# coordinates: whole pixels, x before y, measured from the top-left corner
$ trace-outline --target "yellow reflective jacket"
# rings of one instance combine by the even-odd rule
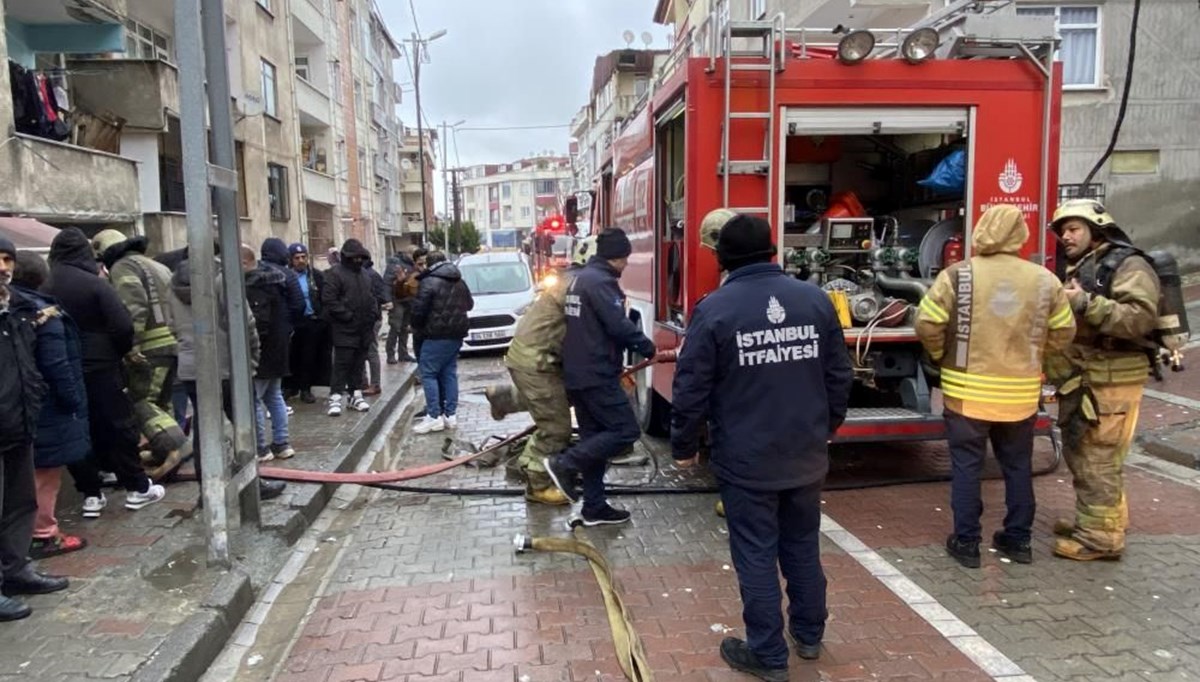
[[[942,271],[920,305],[916,330],[929,355],[941,366],[941,383],[945,408],[964,416],[987,421],[1010,422],[1025,419],[1038,410],[1044,354],[1063,350],[1075,334],[1075,322],[1062,285],[1050,271],[1020,257],[1018,252],[1030,234],[1020,209],[1005,205],[989,209],[976,225],[973,236],[975,256]]]
[[[540,292],[518,323],[513,340],[505,357],[506,367],[527,371],[560,373],[562,368],[561,350],[566,328],[564,305],[567,286],[572,278],[574,268],[568,268],[556,283]]]
[[[1096,270],[1101,259],[1112,245],[1104,243],[1067,268],[1068,279],[1077,279],[1088,296],[1074,312],[1078,331],[1072,344],[1061,352],[1052,354],[1047,359],[1047,378],[1066,393],[1071,393],[1074,385],[1066,386],[1068,380],[1077,376],[1090,384],[1140,384],[1146,382],[1149,372],[1149,360],[1145,350],[1138,346],[1152,345],[1147,341],[1157,321],[1160,283],[1152,267],[1143,258],[1134,256],[1125,259],[1114,272],[1107,295],[1096,287]]]

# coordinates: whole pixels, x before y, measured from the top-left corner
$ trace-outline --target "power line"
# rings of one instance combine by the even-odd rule
[[[414,28],[418,38],[421,36],[421,30],[420,30],[414,3],[413,0],[409,0],[409,4],[411,15],[412,15]]]
[[[457,129],[463,131],[499,131],[522,130],[534,130],[570,128],[571,124],[545,124],[543,125],[503,126],[489,127],[464,127]]]

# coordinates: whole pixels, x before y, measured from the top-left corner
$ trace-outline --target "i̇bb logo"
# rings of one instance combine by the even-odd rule
[[[998,177],[999,186],[1000,190],[1006,194],[1014,194],[1021,188],[1023,179],[1021,174],[1018,169],[1015,159],[1009,158],[1006,163],[1003,170]]]

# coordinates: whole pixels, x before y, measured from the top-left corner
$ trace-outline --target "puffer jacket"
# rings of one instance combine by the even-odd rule
[[[574,274],[582,267],[572,264],[555,283],[541,292],[518,322],[512,343],[504,358],[505,364],[509,368],[526,371],[558,373],[562,372],[562,345],[566,330],[566,317],[564,307],[567,287]]]
[[[275,379],[284,377],[288,372],[291,328],[286,307],[286,278],[283,273],[266,263],[260,263],[255,269],[245,273],[245,284],[246,296],[258,336],[260,351],[260,356],[255,375],[258,379]]]
[[[36,327],[36,365],[47,386],[47,392],[38,416],[35,444],[35,465],[40,468],[52,468],[80,461],[89,454],[91,447],[86,395],[78,329],[73,321],[50,296],[23,288],[17,288],[21,295],[19,309],[34,319]]]
[[[269,267],[277,271],[285,277],[285,292],[286,320],[289,325],[288,330],[303,321],[305,309],[304,295],[299,282],[299,275],[290,266],[291,257],[286,244],[281,239],[273,237],[264,240],[261,249],[261,258],[260,265],[265,263]]]
[[[178,339],[178,353],[177,376],[182,381],[196,381],[197,374],[196,361],[196,342],[194,328],[194,314],[192,306],[191,270],[189,261],[185,260],[176,268],[171,281],[171,303],[175,326],[174,331]],[[229,341],[227,320],[222,312],[224,307],[223,282],[219,274],[214,282],[218,308],[218,321],[216,338],[221,379],[227,381],[230,377]],[[256,371],[259,354],[259,340],[255,324],[247,306],[247,324],[250,348],[249,353],[252,372]],[[215,269],[219,273],[221,269],[218,258]]]
[[[374,323],[381,318],[379,303],[375,295],[372,282],[364,266],[370,255],[356,240],[347,240],[347,245],[343,247],[339,263],[328,270],[325,276],[325,286],[321,294],[323,313],[331,326],[332,340],[334,347],[355,348],[366,348],[373,340]]]
[[[47,388],[42,376],[38,370],[35,353],[36,329],[33,308],[16,289],[10,288],[8,305],[0,307],[0,367],[4,368],[0,373],[0,444],[31,443],[37,434],[39,414]]]
[[[419,276],[420,284],[412,310],[412,324],[423,340],[461,340],[467,336],[469,329],[468,312],[474,308],[473,297],[458,268],[453,263],[443,262],[437,264]]]
[[[1096,272],[1103,257],[1114,245],[1106,242],[1067,267],[1067,279],[1076,279],[1089,295],[1074,312],[1077,332],[1072,345],[1048,358],[1047,376],[1061,391],[1072,377],[1082,377],[1090,384],[1143,384],[1147,379],[1150,367],[1147,352],[1141,348],[1157,322],[1160,283],[1152,267],[1141,256],[1126,257],[1113,273],[1108,291],[1102,291],[1097,282]]]
[[[50,278],[43,291],[56,299],[70,317],[75,321],[80,332],[84,372],[119,368],[123,358],[133,347],[134,328],[130,314],[111,285],[99,277],[99,266],[96,261],[90,240],[77,228],[64,228],[53,240],[49,256]]]
[[[1013,422],[1022,420],[1037,412],[1041,391],[1044,354],[1063,350],[1075,334],[1074,318],[1061,284],[1049,270],[1019,257],[1020,249],[1030,235],[1022,212],[1016,206],[1000,205],[986,211],[972,233],[975,256],[943,270],[920,304],[916,330],[931,358],[940,365],[945,408],[967,417],[986,421]]]
[[[136,236],[105,249],[101,257],[109,271],[109,279],[132,318],[135,332],[135,350],[145,355],[175,355],[177,342],[171,330],[173,324],[169,299],[170,284],[172,273],[168,267],[146,256],[147,240],[145,236]]]

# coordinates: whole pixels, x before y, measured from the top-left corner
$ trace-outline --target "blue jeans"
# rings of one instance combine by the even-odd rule
[[[722,482],[719,487],[726,514],[731,554],[739,583],[748,646],[764,665],[773,668],[787,667],[788,649],[784,638],[779,573],[784,575],[788,599],[788,627],[795,638],[806,645],[822,641],[827,616],[826,599],[827,582],[821,565],[819,533],[821,484],[779,491],[750,490]]]
[[[287,407],[282,394],[282,378],[262,379],[254,378],[254,384],[256,399],[256,429],[258,452],[263,453],[267,451],[270,444],[280,445],[288,443],[288,422]],[[266,443],[265,423],[265,412],[270,412],[272,435],[271,444]]]
[[[1032,475],[1032,455],[1036,415],[1018,422],[991,422],[972,419],[946,409],[944,416],[952,465],[951,501],[954,520],[954,533],[961,542],[980,542],[982,533],[980,519],[983,509],[980,486],[980,478],[989,440],[1003,473],[1007,513],[1004,519],[1004,534],[1012,542],[1029,542],[1036,509]]]
[[[641,437],[641,431],[628,398],[617,381],[608,384],[576,390],[568,390],[567,395],[578,422],[580,441],[561,455],[557,461],[569,470],[579,472],[583,478],[583,501],[581,512],[586,516],[592,516],[604,509],[606,505],[604,477],[609,461],[618,456]]]
[[[430,418],[456,415],[458,402],[458,388],[457,365],[458,354],[462,345],[462,340],[428,339],[422,343],[418,365],[426,400],[426,415]]]

